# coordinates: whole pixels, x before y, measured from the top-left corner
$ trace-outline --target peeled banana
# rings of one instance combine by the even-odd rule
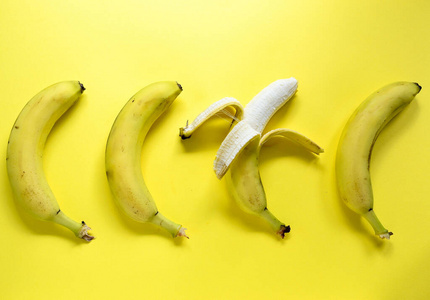
[[[385,228],[377,217],[373,208],[373,194],[369,171],[373,146],[379,134],[386,124],[406,107],[420,91],[421,87],[419,84],[411,82],[395,82],[384,87],[371,94],[354,112],[343,129],[338,146],[336,160],[336,177],[339,194],[341,198],[351,210],[362,216],[370,223],[374,230],[376,235],[383,239],[389,239],[392,233]]]
[[[172,103],[182,91],[182,87],[177,82],[166,81],[153,83],[138,91],[125,105],[118,115],[112,127],[106,146],[105,160],[106,174],[115,202],[124,213],[135,221],[151,223],[160,226],[166,230],[174,237],[183,236],[188,238],[182,226],[171,221],[160,213],[144,181],[141,168],[141,150],[148,131],[161,114],[169,108]]]
[[[43,220],[55,222],[68,228],[79,238],[90,241],[94,238],[89,232],[90,228],[83,222],[77,222],[68,217],[59,207],[55,197],[47,182],[43,169],[42,157],[46,140],[54,124],[79,98],[85,89],[79,81],[65,81],[57,83],[46,88],[34,96],[21,111],[11,130],[7,150],[7,168],[9,180],[18,205],[35,217]]]
[[[232,128],[218,150],[214,163],[214,171],[220,180],[230,169],[230,174],[227,174],[227,182],[229,190],[240,207],[245,211],[258,215],[269,223],[278,236],[284,238],[285,233],[290,232],[290,227],[281,222],[268,210],[266,197],[258,169],[258,160],[261,146],[269,139],[275,136],[280,136],[291,140],[299,144],[308,150],[316,154],[322,153],[323,149],[306,137],[295,131],[287,129],[276,129],[262,136],[262,132],[272,116],[287,102],[291,99],[297,89],[298,83],[295,78],[276,80],[265,88],[252,99],[244,109],[235,98],[225,98],[217,101],[196,117],[193,122],[180,129],[180,135],[182,139],[189,138],[194,131],[207,120],[217,113],[224,113],[233,118]],[[235,109],[235,115],[231,114],[229,109]]]

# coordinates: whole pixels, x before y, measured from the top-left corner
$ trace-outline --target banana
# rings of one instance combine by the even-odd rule
[[[305,136],[295,131],[288,129],[279,128],[268,132],[262,137],[259,136],[255,139],[242,150],[231,166],[229,174],[226,175],[227,184],[232,195],[238,205],[246,212],[258,215],[267,221],[279,237],[284,238],[285,233],[290,232],[290,225],[287,226],[276,218],[267,207],[267,202],[265,193],[260,176],[258,168],[258,160],[261,147],[271,138],[276,137],[283,137],[298,144],[314,154],[320,154],[324,150]]]
[[[370,176],[370,163],[373,146],[379,134],[386,124],[407,106],[421,90],[421,86],[416,83],[406,82],[397,82],[388,85],[378,90],[369,96],[354,112],[346,124],[341,135],[338,146],[336,158],[336,177],[339,194],[341,198],[351,210],[362,216],[370,223],[374,230],[376,235],[383,239],[390,239],[391,233],[382,224],[377,217],[373,208],[373,194]]]
[[[295,94],[298,84],[295,78],[276,80],[261,91],[243,109],[234,98],[225,98],[216,102],[196,117],[192,124],[180,129],[180,135],[184,140],[184,135],[195,130],[205,121],[218,112],[225,112],[226,107],[233,107],[236,111],[236,115],[231,115],[233,119],[232,128],[218,150],[214,163],[214,171],[219,180],[229,171],[226,178],[228,188],[239,207],[246,212],[257,215],[267,221],[279,237],[284,238],[285,234],[290,231],[290,227],[278,220],[267,208],[267,202],[258,167],[258,161],[260,150],[264,143],[273,137],[283,137],[295,142],[315,154],[323,153],[323,149],[303,135],[293,130],[281,128],[273,130],[262,136],[262,132],[272,116]]]
[[[118,115],[112,127],[107,143],[105,157],[106,176],[115,202],[124,213],[135,221],[152,223],[166,229],[173,237],[183,236],[188,238],[182,226],[171,221],[160,213],[144,181],[141,168],[141,150],[148,131],[160,115],[169,108],[172,103],[182,91],[182,87],[176,82],[165,81],[153,83],[138,91],[125,105]]]
[[[79,81],[66,81],[57,83],[46,88],[34,96],[21,111],[12,128],[7,146],[7,169],[9,179],[17,204],[36,218],[57,223],[69,229],[79,238],[90,241],[94,238],[89,232],[90,228],[83,221],[79,223],[71,219],[60,209],[55,197],[47,182],[43,169],[42,157],[46,140],[52,128],[58,119],[77,101],[85,89]]]

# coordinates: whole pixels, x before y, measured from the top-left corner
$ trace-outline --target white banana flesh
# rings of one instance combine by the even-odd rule
[[[214,161],[214,168],[217,178],[221,179],[228,170],[230,166],[233,161],[244,148],[253,140],[261,135],[251,127],[248,123],[244,121],[240,121],[237,125],[232,128],[228,135],[224,140],[221,145]]]
[[[186,237],[185,228],[162,215],[159,211],[144,181],[141,168],[141,151],[146,136],[153,123],[163,114],[182,91],[182,87],[176,82],[172,81],[151,83],[135,94],[125,105],[118,115],[112,127],[107,143],[105,157],[106,174],[115,202],[124,213],[135,221],[155,224],[167,230],[173,237],[180,236]]]
[[[219,180],[230,170],[226,178],[229,190],[240,207],[245,211],[259,216],[268,222],[277,235],[284,238],[285,233],[289,232],[290,228],[276,218],[267,207],[267,202],[258,167],[258,160],[261,146],[272,137],[279,136],[294,141],[308,150],[316,154],[322,153],[323,149],[304,135],[289,129],[274,129],[262,137],[262,132],[272,116],[286,103],[290,100],[296,92],[298,84],[295,78],[276,80],[265,88],[252,99],[243,111],[243,118],[235,118],[235,125],[230,131],[218,150],[214,163],[214,170]],[[200,115],[211,116],[217,105],[212,105]],[[198,117],[196,122],[200,125],[209,118]],[[223,102],[223,107],[229,106],[227,102]]]
[[[9,179],[17,204],[36,218],[57,223],[69,229],[79,238],[90,241],[94,238],[89,232],[90,228],[83,222],[77,222],[68,217],[61,209],[45,177],[42,159],[46,140],[52,128],[58,119],[78,100],[85,89],[79,81],[67,81],[57,83],[46,88],[33,97],[22,110],[11,131],[7,151],[7,168]]]
[[[366,219],[372,226],[376,235],[383,239],[389,239],[392,234],[382,224],[377,217],[373,208],[374,203],[372,186],[370,176],[370,163],[373,146],[379,134],[386,124],[409,104],[420,91],[421,87],[417,83],[407,82],[396,82],[382,88],[372,94],[357,108],[348,121],[344,128],[339,141],[336,160],[336,177],[339,194],[341,198],[349,208]]]
[[[253,129],[260,133],[263,131],[269,121],[275,113],[293,97],[297,90],[298,86],[298,81],[294,78],[290,78],[286,79],[280,79],[270,84],[257,94],[246,106],[244,117],[244,121],[248,123]]]
[[[290,78],[286,79],[281,79],[274,82],[269,85],[256,95],[246,106],[244,110],[244,118],[235,127],[240,126],[241,132],[239,139],[237,133],[233,128],[229,133],[223,142],[223,145],[218,151],[214,163],[214,170],[218,179],[222,178],[228,170],[231,164],[240,152],[256,135],[260,135],[270,119],[284,104],[288,102],[297,91],[298,83],[295,78]],[[226,148],[224,145],[233,145]]]

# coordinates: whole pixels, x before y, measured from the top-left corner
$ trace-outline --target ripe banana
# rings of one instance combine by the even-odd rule
[[[79,81],[65,81],[47,87],[32,98],[23,109],[12,128],[7,149],[7,169],[10,183],[17,203],[36,218],[54,222],[64,226],[69,229],[79,238],[90,241],[94,238],[89,232],[90,228],[83,221],[79,223],[71,219],[60,209],[55,197],[46,180],[43,170],[42,156],[46,140],[54,124],[79,98],[85,89]]]
[[[268,210],[266,197],[258,169],[258,160],[261,147],[268,139],[277,136],[286,138],[297,143],[306,149],[316,154],[322,153],[323,149],[306,137],[294,131],[287,129],[276,129],[265,134],[262,138],[258,137],[250,142],[239,154],[236,160],[232,163],[229,174],[226,175],[227,184],[231,193],[239,206],[245,211],[258,215],[267,221],[279,237],[284,238],[285,233],[290,232],[290,227],[280,221]]]
[[[135,94],[125,105],[118,115],[113,125],[107,142],[105,158],[106,173],[110,188],[117,204],[126,215],[138,222],[149,222],[160,226],[168,231],[173,237],[180,236],[187,237],[184,228],[168,219],[159,212],[153,199],[144,181],[141,168],[141,151],[147,133],[152,125],[161,114],[169,108],[172,103],[181,92],[183,88],[176,82],[154,82]]]
[[[204,122],[217,113],[224,113],[233,117],[233,127],[222,143],[217,153],[214,163],[214,168],[216,175],[220,180],[229,169],[230,171],[226,179],[229,190],[240,207],[245,211],[258,215],[267,221],[278,235],[283,238],[285,234],[290,231],[290,227],[281,222],[268,210],[266,197],[258,169],[258,160],[261,146],[269,139],[275,136],[287,138],[301,145],[306,149],[316,154],[322,153],[323,149],[306,137],[295,131],[287,129],[279,129],[273,130],[261,136],[263,130],[270,119],[286,102],[290,100],[297,90],[297,80],[293,78],[276,80],[265,88],[252,99],[244,109],[235,98],[225,98],[216,102],[203,112],[190,124],[184,128],[180,128],[180,135],[183,139],[188,138]],[[235,116],[228,112],[228,108],[233,108],[236,112]]]
[[[364,217],[372,226],[376,235],[383,239],[389,239],[392,234],[381,223],[377,217],[373,209],[373,194],[369,170],[373,146],[379,134],[387,123],[407,106],[421,90],[421,86],[416,83],[406,82],[396,82],[382,88],[372,94],[357,108],[348,121],[341,135],[337,150],[336,165],[336,176],[339,193],[341,198],[351,210]]]

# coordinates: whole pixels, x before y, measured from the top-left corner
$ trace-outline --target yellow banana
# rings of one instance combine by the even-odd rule
[[[10,183],[18,204],[28,212],[39,219],[55,222],[68,228],[79,238],[90,241],[94,238],[89,232],[90,228],[83,222],[77,222],[71,219],[60,209],[55,197],[46,180],[43,170],[42,156],[46,140],[54,124],[79,98],[85,89],[82,84],[77,81],[65,81],[47,87],[32,98],[23,109],[12,128],[7,149],[7,169]]]
[[[279,129],[273,130],[261,137],[262,132],[272,116],[295,94],[298,84],[295,78],[276,80],[261,91],[243,108],[238,101],[232,98],[225,98],[216,102],[203,112],[197,116],[193,122],[180,130],[180,135],[183,139],[187,138],[204,122],[216,113],[223,112],[229,107],[235,108],[236,115],[228,114],[234,118],[233,127],[222,143],[217,153],[214,163],[214,171],[220,180],[225,174],[229,190],[239,206],[245,211],[258,215],[268,222],[276,233],[283,238],[286,233],[290,231],[290,227],[281,222],[268,210],[266,197],[258,169],[258,159],[261,146],[269,139],[275,136],[284,137],[301,145],[306,149],[316,154],[322,153],[323,149],[306,137],[295,131],[287,129]]]
[[[118,115],[112,127],[107,143],[105,157],[106,174],[108,179],[109,185],[116,203],[124,213],[135,221],[152,223],[160,226],[168,231],[173,237],[180,236],[186,236],[184,228],[168,219],[159,212],[153,199],[144,181],[141,168],[141,151],[147,133],[154,122],[172,103],[181,92],[183,88],[176,82],[165,81],[167,82],[157,82],[149,85],[138,92],[128,101]]]
[[[420,91],[421,87],[417,83],[405,82],[396,82],[382,88],[372,94],[357,108],[348,121],[342,132],[338,146],[336,161],[336,175],[339,194],[341,198],[351,210],[364,217],[372,226],[376,234],[381,238],[389,239],[391,234],[381,223],[377,217],[373,209],[373,194],[369,171],[370,167],[370,162],[373,146],[380,132],[388,122],[406,107]]]
[[[260,150],[264,143],[269,139],[276,136],[283,137],[292,141],[302,146],[307,150],[319,155],[323,150],[308,138],[295,131],[281,128],[273,130],[265,134],[262,138],[258,137],[250,142],[239,154],[230,167],[230,172],[226,174],[226,180],[230,191],[237,204],[245,211],[254,214],[258,215],[267,221],[279,237],[284,238],[285,233],[290,232],[290,225],[286,226],[283,222],[279,221],[269,210],[267,206],[267,202],[265,193],[260,176],[258,166],[258,162]]]

